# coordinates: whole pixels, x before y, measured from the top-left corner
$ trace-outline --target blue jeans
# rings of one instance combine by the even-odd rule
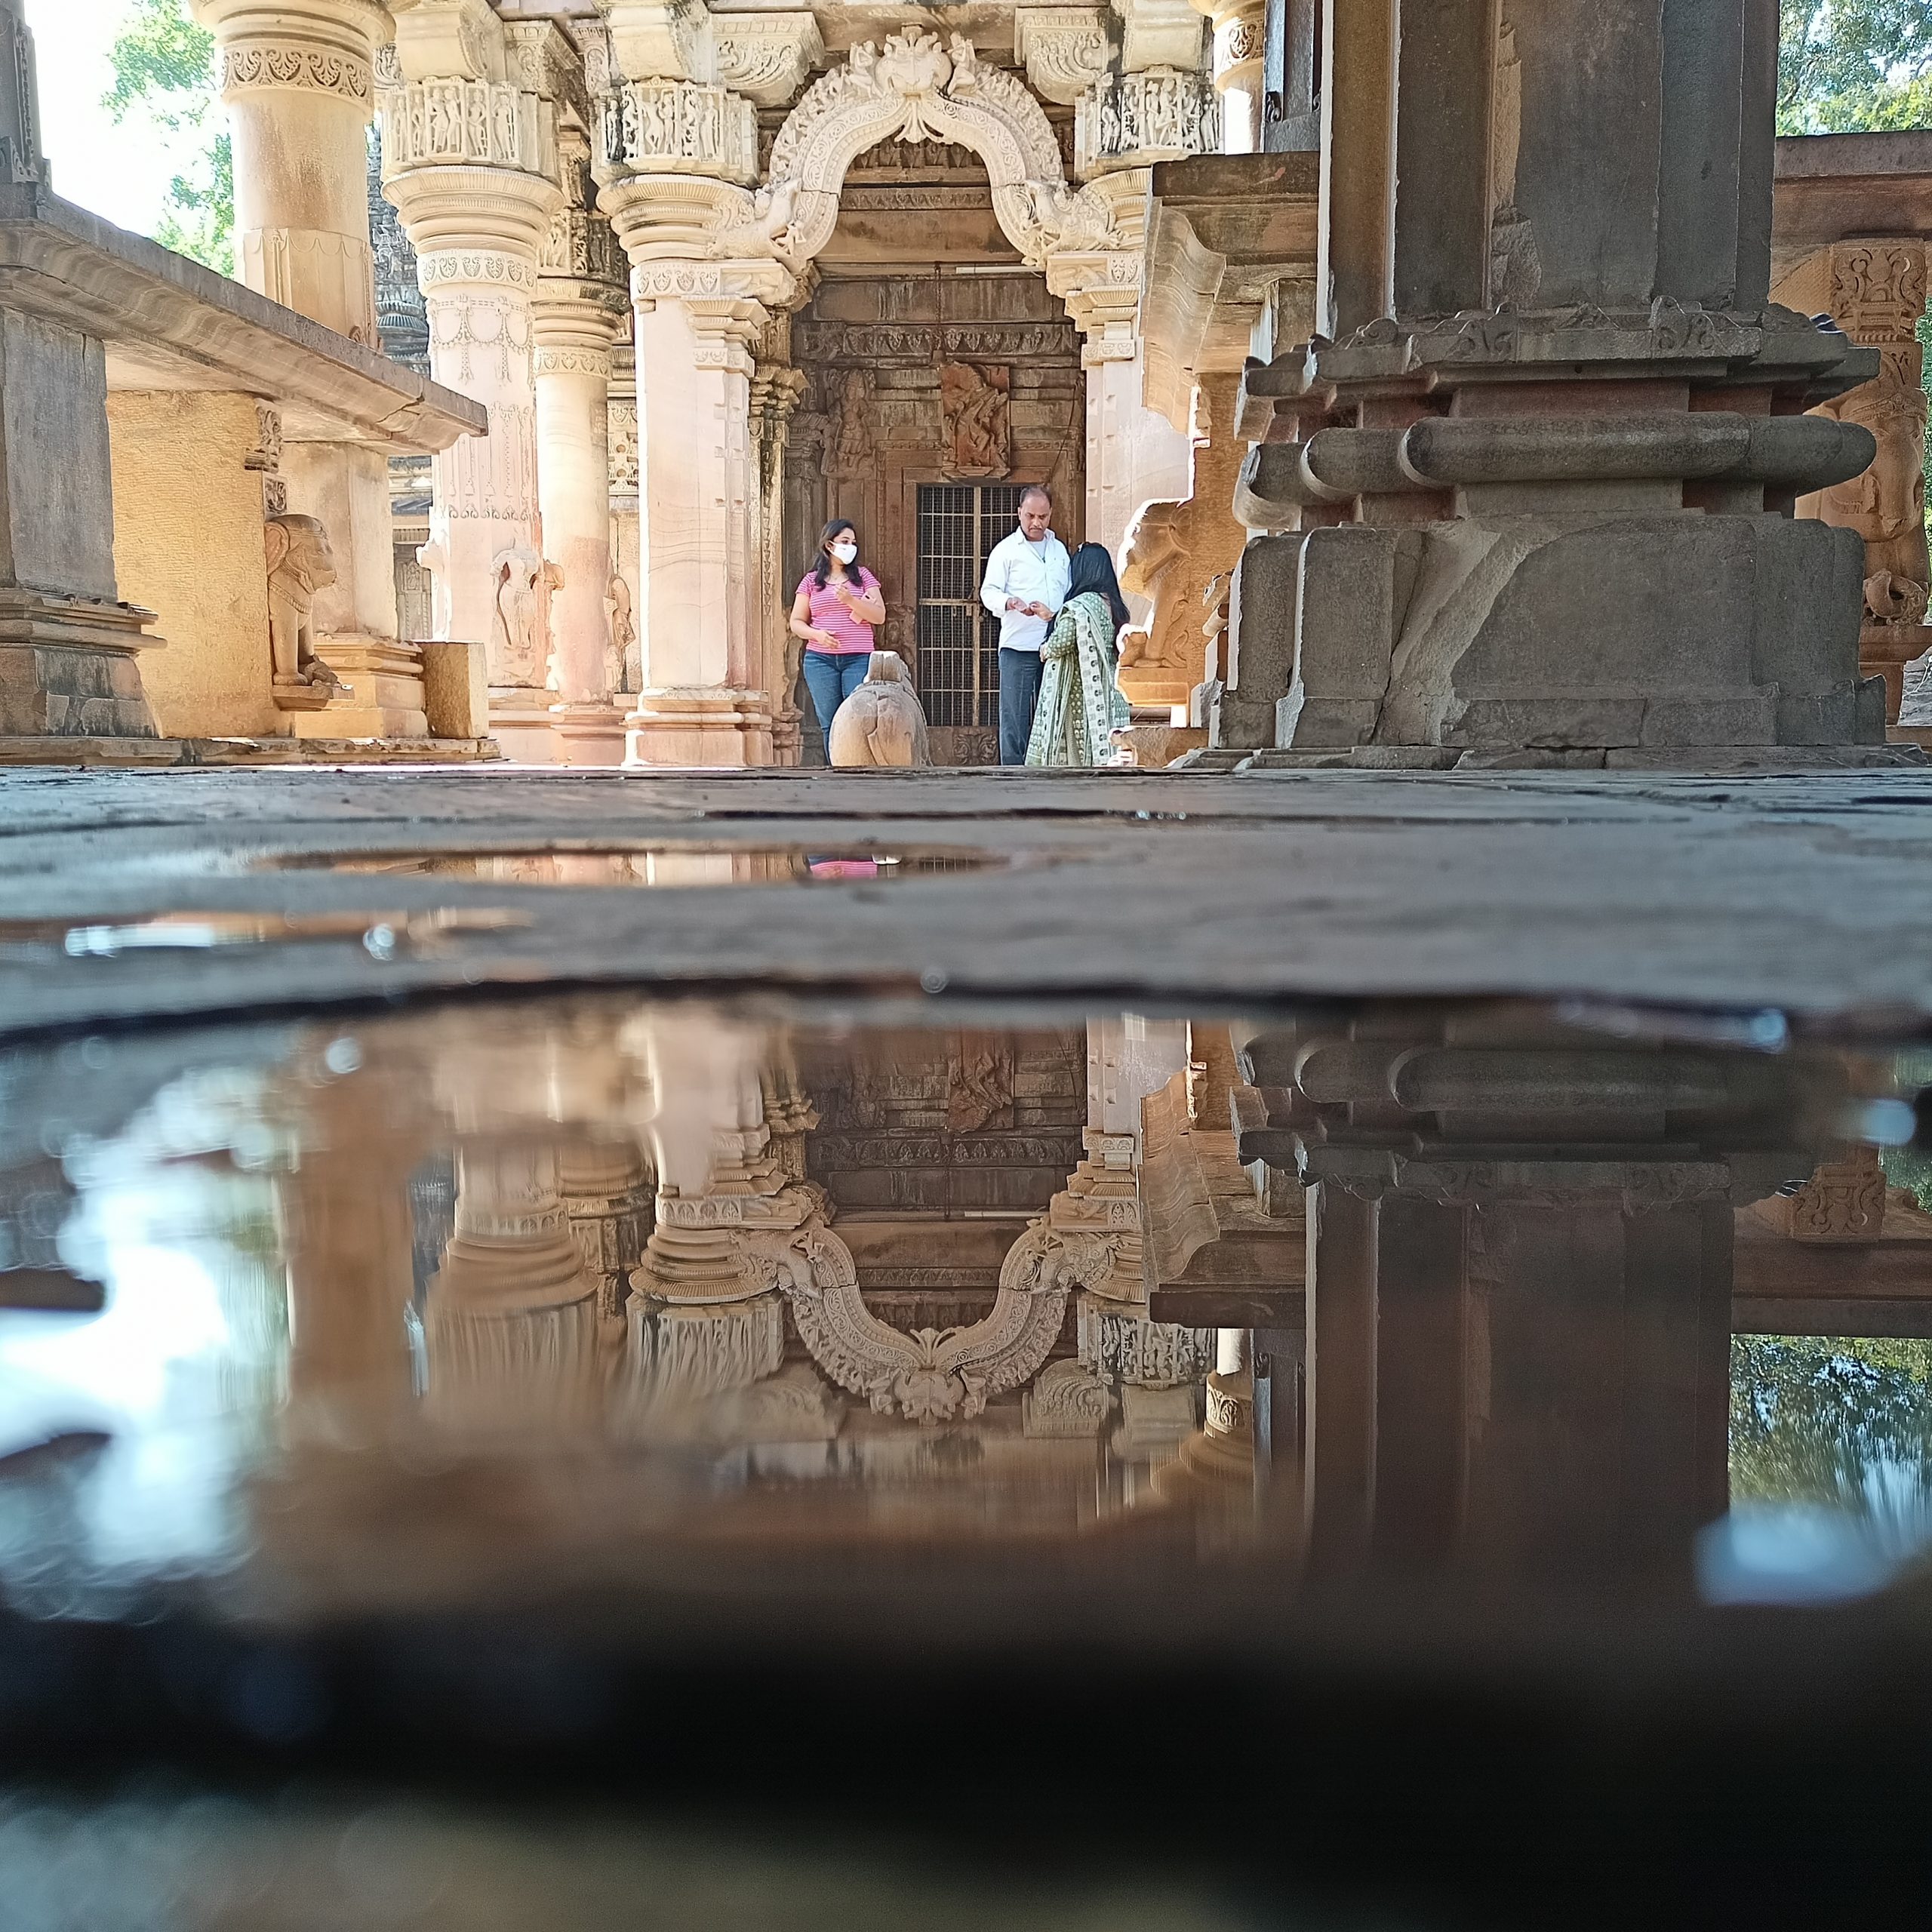
[[[803,673],[823,732],[828,740],[834,716],[846,697],[864,681],[869,667],[869,653],[832,654],[808,647],[802,654]]]
[[[1025,764],[1042,681],[1043,662],[1038,652],[1001,648],[999,651],[999,727],[1000,761],[1002,765],[1020,766]]]

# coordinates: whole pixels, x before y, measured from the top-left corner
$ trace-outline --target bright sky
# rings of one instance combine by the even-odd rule
[[[178,170],[164,137],[139,116],[118,127],[100,102],[112,83],[108,51],[129,8],[129,0],[26,0],[26,16],[36,40],[44,146],[51,162],[56,192],[129,229],[149,232],[157,220],[168,181]]]

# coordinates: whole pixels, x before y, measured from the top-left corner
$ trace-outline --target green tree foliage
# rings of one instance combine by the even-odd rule
[[[115,83],[103,100],[118,123],[139,113],[180,139],[186,165],[171,180],[155,239],[228,275],[234,273],[232,152],[229,135],[223,125],[213,72],[214,37],[188,17],[183,0],[130,0],[124,23],[110,51]]]
[[[1924,1340],[1738,1337],[1732,1345],[1730,1461],[1733,1500],[1824,1504],[1863,1521],[1893,1555],[1909,1555],[1932,1534],[1932,1343]]]
[[[1780,0],[1778,127],[1783,134],[1817,134],[1932,127],[1932,0]]]

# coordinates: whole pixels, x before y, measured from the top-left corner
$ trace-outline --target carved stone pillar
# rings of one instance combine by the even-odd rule
[[[1192,14],[1166,24],[1164,40],[1149,44],[1173,58],[1191,36],[1186,72],[1159,69],[1103,74],[1079,98],[1075,106],[1075,169],[1108,215],[1106,230],[1086,245],[1069,235],[1047,260],[1048,286],[1063,299],[1083,336],[1082,361],[1088,371],[1087,536],[1118,552],[1136,512],[1149,500],[1179,500],[1187,496],[1191,449],[1188,434],[1147,406],[1140,317],[1148,171],[1156,162],[1216,150],[1220,140],[1220,109],[1209,80],[1192,69],[1197,62],[1201,22]]]
[[[772,762],[774,702],[765,662],[766,568],[761,553],[765,482],[753,445],[752,381],[772,312],[792,301],[798,285],[786,260],[790,208],[752,192],[760,174],[756,109],[787,101],[823,50],[812,15],[801,11],[719,24],[703,13],[678,26],[652,0],[613,0],[607,42],[590,35],[586,62],[596,112],[595,168],[605,207],[631,263],[635,331],[640,466],[642,690],[629,724],[627,762],[638,764],[761,766]]]
[[[567,1421],[583,1415],[595,1400],[599,1294],[558,1193],[558,1152],[550,1143],[518,1137],[473,1142],[458,1148],[455,1232],[426,1292],[423,1326],[429,1404],[442,1416],[491,1427],[532,1420]]]
[[[808,384],[804,373],[788,365],[760,362],[752,380],[751,398],[758,522],[755,544],[760,574],[758,608],[761,620],[761,685],[772,698],[774,761],[780,765],[795,766],[801,762],[802,718],[795,695],[800,643],[790,635],[787,620],[791,602],[783,578],[783,547],[786,464],[791,418]],[[782,328],[789,317],[774,318],[774,330]]]
[[[1888,721],[1899,721],[1905,666],[1932,648],[1932,629],[1924,623],[1932,571],[1926,537],[1924,454],[1927,406],[1923,385],[1923,352],[1915,331],[1927,306],[1927,245],[1917,235],[1847,240],[1818,251],[1778,282],[1777,299],[1803,313],[1828,312],[1854,341],[1879,352],[1878,376],[1824,405],[1817,414],[1865,427],[1877,441],[1877,457],[1864,474],[1798,500],[1798,513],[1857,532],[1865,545],[1865,583],[1860,665],[1866,675],[1884,678]]]
[[[368,198],[368,130],[375,100],[371,63],[389,33],[384,10],[373,0],[195,0],[195,14],[217,37],[221,91],[233,143],[238,278],[248,287],[372,349],[378,347]],[[319,655],[345,685],[325,707],[291,710],[298,736],[418,736],[427,732],[419,651],[398,638],[386,463],[382,454],[355,445],[290,439],[281,447],[279,475],[288,512],[317,518],[329,535],[334,580],[318,589],[313,614]]]
[[[488,435],[463,441],[435,460],[429,540],[421,555],[432,577],[435,635],[486,645],[493,729],[511,755],[543,757],[550,746],[549,606],[553,576],[543,555],[537,483],[533,308],[540,253],[561,208],[553,105],[533,83],[527,44],[513,48],[495,14],[437,2],[398,17],[396,69],[381,98],[385,186],[415,248],[429,324],[431,366],[436,379],[486,404]]]
[[[628,312],[618,251],[608,221],[596,212],[587,152],[567,149],[563,160],[568,199],[546,240],[533,311],[538,483],[546,558],[558,574],[549,607],[554,655],[549,681],[558,700],[550,709],[558,761],[568,764],[615,765],[623,762],[623,717],[611,699],[623,686],[624,666],[612,639],[609,422],[612,342],[625,328]]]
[[[1580,0],[1404,0],[1401,8],[1348,0],[1330,9],[1319,335],[1245,380],[1247,400],[1263,406],[1243,512],[1259,528],[1301,528],[1297,596],[1274,619],[1294,628],[1295,672],[1265,761],[1410,767],[1743,768],[1900,761],[1884,746],[1884,688],[1858,670],[1860,549],[1847,536],[1785,515],[1794,498],[1849,480],[1872,460],[1866,430],[1799,414],[1870,378],[1876,356],[1769,299],[1777,15],[1758,1],[1614,10]],[[1604,165],[1611,152],[1639,156],[1640,180]]]
[[[1263,53],[1266,31],[1266,7],[1260,0],[1193,0],[1198,11],[1209,16],[1212,23],[1214,85],[1220,103],[1220,151],[1229,155],[1257,152],[1263,146]]]

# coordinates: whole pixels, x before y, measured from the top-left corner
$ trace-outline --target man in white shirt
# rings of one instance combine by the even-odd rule
[[[989,556],[980,595],[983,605],[1000,619],[1000,762],[1004,765],[1024,764],[1041,682],[1041,647],[1069,591],[1071,566],[1068,552],[1050,528],[1053,507],[1051,492],[1036,484],[1023,491],[1018,509],[1018,527],[997,544]]]

